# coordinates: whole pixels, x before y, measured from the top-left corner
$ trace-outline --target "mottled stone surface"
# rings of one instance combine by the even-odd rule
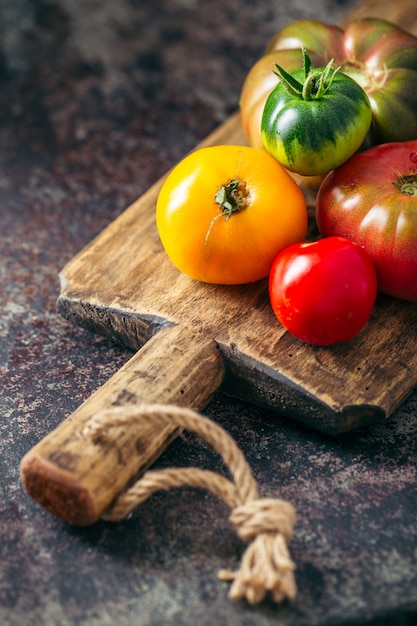
[[[298,598],[279,607],[267,602],[255,608],[227,599],[227,585],[216,580],[217,569],[236,567],[243,548],[227,520],[227,508],[213,496],[192,488],[157,494],[138,509],[130,520],[117,524],[101,522],[87,529],[72,528],[51,516],[28,498],[19,479],[19,462],[24,454],[128,360],[130,353],[67,323],[54,312],[59,288],[58,273],[65,263],[193,146],[236,109],[242,80],[272,34],[286,23],[303,16],[337,21],[350,4],[327,0],[295,1],[183,0],[4,0],[0,1],[0,373],[0,623],[4,626],[93,626],[210,625],[305,626],[415,624],[417,612],[416,394],[412,395],[387,423],[333,440],[241,402],[218,395],[205,411],[229,430],[247,456],[263,494],[283,496],[294,504],[299,515],[290,551],[297,565]],[[186,433],[173,443],[157,465],[196,465],[222,471],[222,465],[209,447]]]

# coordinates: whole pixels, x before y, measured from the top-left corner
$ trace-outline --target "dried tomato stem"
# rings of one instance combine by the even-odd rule
[[[217,203],[220,211],[212,220],[205,239],[206,243],[208,239],[214,224],[220,217],[224,216],[226,221],[235,213],[237,213],[245,209],[249,204],[249,192],[245,181],[237,178],[230,180],[219,188],[214,197],[214,199]]]
[[[417,196],[417,175],[415,172],[414,174],[404,175],[399,175],[397,180],[394,184],[401,193],[405,195],[413,196]]]
[[[409,157],[411,165],[412,173],[408,174],[401,174],[397,175],[397,180],[393,184],[402,194],[412,196],[417,196],[417,151],[413,151],[415,152],[410,153]]]

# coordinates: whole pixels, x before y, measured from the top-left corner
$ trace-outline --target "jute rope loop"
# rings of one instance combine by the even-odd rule
[[[222,458],[232,477],[233,482],[214,472],[197,468],[172,468],[148,471],[130,488],[119,496],[103,517],[108,520],[117,521],[126,517],[137,506],[157,491],[183,486],[205,488],[223,500],[232,510],[229,519],[241,538],[249,544],[238,571],[220,570],[219,579],[233,581],[228,595],[234,599],[245,598],[252,604],[260,602],[269,591],[274,601],[279,602],[287,598],[293,599],[297,592],[294,574],[295,568],[288,551],[287,542],[291,539],[295,520],[295,511],[291,504],[279,499],[259,497],[257,486],[247,461],[231,436],[215,422],[190,409],[173,405],[150,404],[110,408],[95,415],[86,423],[81,435],[96,443],[108,436],[108,431],[114,427],[143,425],[145,421],[170,423],[193,432],[206,440]]]

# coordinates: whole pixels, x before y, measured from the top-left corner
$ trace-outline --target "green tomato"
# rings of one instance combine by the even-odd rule
[[[303,49],[304,69],[289,73],[277,64],[276,66],[280,81],[267,98],[263,112],[261,126],[261,134],[265,149],[287,169],[303,176],[313,176],[327,173],[342,164],[357,151],[365,139],[372,121],[372,112],[369,99],[365,92],[356,81],[338,70],[332,70],[332,61],[325,67],[312,69],[307,52]]]
[[[257,64],[256,70],[251,72],[249,85],[245,85],[259,100],[262,86],[264,84],[263,64],[271,65],[271,58],[292,70],[296,68],[292,65],[286,65],[290,52],[305,47],[316,61],[317,65],[324,65],[333,57],[343,73],[349,75],[362,87],[369,97],[373,116],[373,121],[366,141],[370,146],[382,143],[414,140],[417,136],[417,37],[389,21],[371,17],[367,17],[350,22],[345,29],[314,20],[301,20],[290,23],[278,32],[270,42],[262,61]],[[243,119],[249,115],[248,104],[253,104],[247,95],[243,101]],[[260,123],[258,132],[260,136]]]

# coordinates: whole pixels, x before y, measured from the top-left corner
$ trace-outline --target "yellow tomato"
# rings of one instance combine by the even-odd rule
[[[159,193],[156,210],[157,228],[163,245],[171,261],[179,270],[195,279],[208,283],[223,284],[239,284],[252,282],[267,277],[274,258],[287,245],[304,240],[307,232],[308,222],[306,202],[301,190],[281,165],[265,151],[245,146],[222,145],[204,148],[194,151],[177,164],[167,177]]]

